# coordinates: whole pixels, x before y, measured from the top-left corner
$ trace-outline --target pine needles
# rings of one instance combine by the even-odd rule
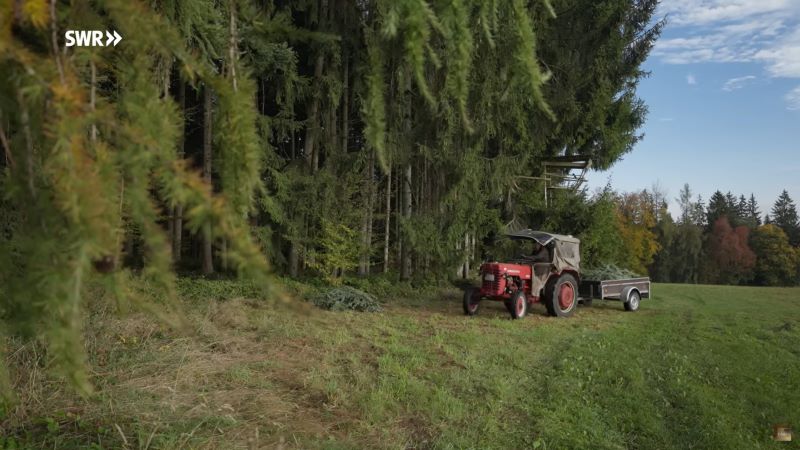
[[[377,312],[382,309],[379,302],[371,295],[357,289],[347,286],[341,286],[329,290],[318,296],[313,299],[313,303],[320,308],[336,311],[343,311],[348,310],[364,312]]]

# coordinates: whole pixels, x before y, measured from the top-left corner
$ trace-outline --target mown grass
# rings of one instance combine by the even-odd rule
[[[119,317],[101,312],[91,315],[87,335],[97,393],[84,401],[40,370],[47,360],[30,345],[11,351],[12,378],[21,393],[16,406],[0,423],[6,442],[38,448],[265,448],[591,448],[595,449],[724,448],[728,449],[797,448],[797,444],[773,443],[770,428],[776,423],[800,424],[800,290],[710,286],[654,285],[654,299],[644,301],[638,313],[624,313],[619,303],[598,303],[567,320],[547,317],[539,306],[524,320],[511,322],[501,304],[486,304],[477,317],[462,317],[459,292],[445,288],[409,297],[392,297],[384,292],[386,307],[382,313],[331,312],[314,309],[291,311],[248,298],[250,291],[229,282],[194,281],[183,286],[186,313],[193,331],[189,336],[170,332],[145,315]]]

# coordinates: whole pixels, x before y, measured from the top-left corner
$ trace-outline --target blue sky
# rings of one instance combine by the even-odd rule
[[[610,179],[614,188],[620,191],[642,190],[657,183],[666,191],[671,202],[670,211],[675,212],[675,199],[684,183],[689,183],[694,193],[702,195],[705,200],[717,189],[737,195],[754,193],[763,213],[768,212],[780,192],[786,188],[794,200],[800,202],[800,0],[663,0],[658,13],[659,17],[668,16],[670,21],[645,66],[652,75],[641,82],[638,93],[649,107],[648,121],[641,131],[646,135],[636,148],[608,171],[589,173],[589,190],[603,186]]]

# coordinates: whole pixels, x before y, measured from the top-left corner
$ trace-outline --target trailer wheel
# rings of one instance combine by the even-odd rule
[[[562,317],[567,317],[572,315],[578,303],[578,285],[576,280],[571,274],[563,274],[556,282],[548,286],[548,292],[546,296],[546,306],[549,314],[553,316]]]
[[[625,310],[630,312],[634,312],[638,310],[640,304],[641,296],[638,290],[634,288],[626,288],[623,292],[624,306]]]
[[[472,316],[476,315],[478,311],[480,301],[479,290],[475,288],[469,288],[464,291],[463,300],[463,308],[465,315]]]
[[[506,306],[509,311],[511,315],[512,319],[519,319],[524,317],[527,313],[528,308],[528,304],[527,299],[523,291],[519,290],[512,294],[510,298],[506,302]]]

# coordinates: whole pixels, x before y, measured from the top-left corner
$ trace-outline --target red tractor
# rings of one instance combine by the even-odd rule
[[[464,291],[463,306],[466,315],[476,315],[482,300],[503,301],[513,319],[524,318],[531,304],[543,302],[550,316],[566,317],[573,314],[579,301],[588,305],[594,299],[622,300],[627,311],[637,311],[641,298],[650,298],[650,278],[639,278],[623,280],[591,281],[581,281],[579,248],[580,240],[574,237],[527,229],[507,234],[511,240],[536,243],[540,251],[534,256],[521,256],[508,262],[487,262],[480,265],[481,288],[470,287]]]

